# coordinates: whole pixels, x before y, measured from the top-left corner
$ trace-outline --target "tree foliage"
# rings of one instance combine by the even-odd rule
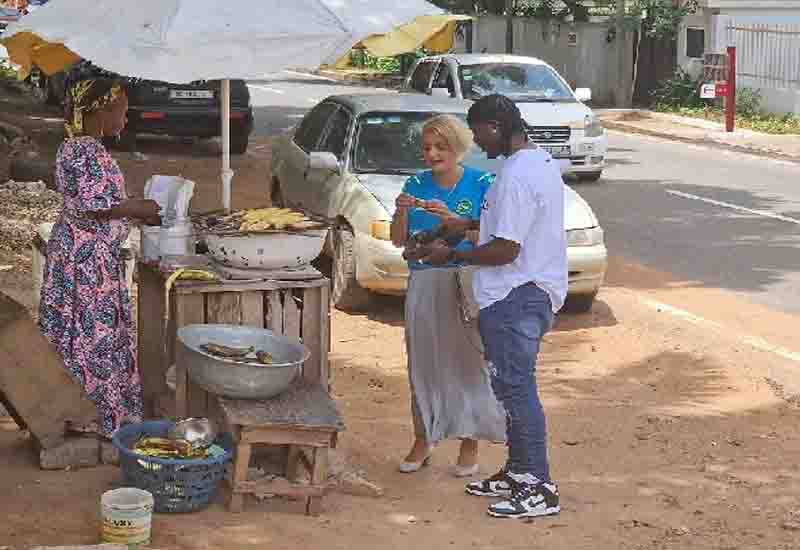
[[[525,17],[560,20],[570,19],[577,22],[588,20],[591,14],[612,15],[616,12],[616,1],[625,1],[625,23],[630,29],[657,39],[676,37],[682,18],[697,11],[698,0],[515,0],[514,15]],[[506,0],[432,0],[434,4],[450,12],[479,15],[486,14],[501,15],[505,13]]]

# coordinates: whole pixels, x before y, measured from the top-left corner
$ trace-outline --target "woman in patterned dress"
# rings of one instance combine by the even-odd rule
[[[68,137],[59,149],[56,164],[56,183],[65,203],[49,239],[39,315],[40,330],[59,352],[68,371],[81,385],[98,410],[97,426],[72,427],[80,431],[94,431],[109,439],[122,424],[142,420],[142,391],[136,361],[136,331],[121,252],[128,235],[131,221],[138,220],[159,225],[159,206],[153,200],[127,199],[122,172],[101,141],[104,137],[117,137],[126,125],[127,97],[122,84],[110,79],[77,81],[69,90],[66,128]]]

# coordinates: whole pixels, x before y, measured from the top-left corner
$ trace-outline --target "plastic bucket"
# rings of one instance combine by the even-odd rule
[[[159,246],[161,256],[185,256],[194,253],[193,231],[193,227],[191,223],[181,223],[173,226],[161,227],[160,231]]]
[[[160,238],[161,228],[157,226],[144,226],[141,230],[141,251],[144,258],[145,262],[152,263],[158,262],[161,256],[160,249]]]
[[[101,498],[102,530],[101,537],[103,543],[112,543],[126,545],[132,549],[148,545],[151,537],[151,524],[154,505],[154,498],[149,492],[134,488],[122,488],[109,491],[103,494]]]

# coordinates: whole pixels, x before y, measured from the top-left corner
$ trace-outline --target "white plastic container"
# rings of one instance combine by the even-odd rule
[[[159,243],[159,250],[160,256],[186,256],[194,253],[194,232],[191,222],[187,221],[170,226],[163,226],[160,228]]]
[[[160,244],[161,227],[157,226],[143,226],[141,229],[141,251],[143,258],[146,263],[155,263],[159,262],[161,257]]]
[[[102,495],[101,500],[102,529],[101,536],[102,542],[127,545],[129,549],[133,549],[147,546],[150,542],[152,517],[154,506],[154,498],[150,492],[134,488],[122,488],[109,491]]]

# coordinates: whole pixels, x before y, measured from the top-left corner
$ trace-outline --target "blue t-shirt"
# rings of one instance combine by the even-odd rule
[[[422,200],[438,200],[444,202],[451,211],[465,218],[476,220],[480,219],[481,207],[484,195],[495,178],[492,174],[464,166],[464,172],[462,177],[455,187],[449,190],[444,189],[436,183],[430,170],[420,172],[406,181],[402,192]],[[411,208],[408,214],[408,229],[409,237],[423,231],[433,231],[441,224],[440,218],[419,208]],[[414,261],[409,263],[409,269],[413,270],[434,267],[426,263]],[[472,242],[465,239],[456,248],[460,250],[469,250],[474,246]]]

